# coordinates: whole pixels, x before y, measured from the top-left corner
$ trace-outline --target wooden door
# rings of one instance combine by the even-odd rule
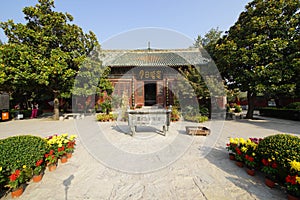
[[[139,106],[141,105],[142,107],[144,104],[144,82],[142,81],[138,81],[136,82],[135,93],[135,104]]]

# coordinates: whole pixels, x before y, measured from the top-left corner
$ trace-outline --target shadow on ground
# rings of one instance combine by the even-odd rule
[[[269,199],[285,199],[285,192],[283,188],[278,185],[277,184],[275,188],[271,189],[266,186],[264,182],[264,174],[258,171],[256,172],[255,176],[248,175],[246,171],[246,167],[241,168],[236,165],[234,161],[230,160],[228,153],[224,147],[224,149],[220,148],[213,148],[211,152],[205,158],[211,163],[220,169],[228,174],[225,178],[231,182],[236,186],[242,189],[250,194],[250,195],[262,200]]]
[[[286,120],[282,119],[273,118],[263,117],[258,116],[253,119],[247,119],[229,120],[232,122],[249,124],[261,128],[266,129],[273,130],[276,132],[286,133],[290,133],[300,135],[300,125],[299,121]]]

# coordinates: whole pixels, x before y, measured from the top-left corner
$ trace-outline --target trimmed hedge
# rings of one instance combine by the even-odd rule
[[[9,173],[9,174],[13,171],[17,169],[21,169],[25,165],[32,168],[34,167],[37,160],[43,159],[44,155],[48,150],[48,145],[46,140],[42,138],[37,136],[25,135],[15,136],[7,138],[0,140],[0,165],[4,173]]]
[[[300,110],[289,109],[285,109],[269,108],[259,108],[260,115],[270,117],[285,119],[291,120],[295,120],[300,121]]]
[[[286,106],[285,108],[290,109],[295,109],[300,110],[300,102],[296,102],[292,103]]]
[[[278,165],[279,170],[278,170],[280,173],[278,178],[282,181],[284,181],[284,179],[288,174],[290,170],[290,166],[289,162],[295,160],[299,162],[300,160],[300,139],[299,137],[287,134],[276,134],[278,135],[274,135],[266,137],[258,143],[257,153],[259,156],[259,160],[266,159],[275,160]]]

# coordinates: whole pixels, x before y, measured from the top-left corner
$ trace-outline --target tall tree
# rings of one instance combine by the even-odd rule
[[[91,31],[87,34],[79,27],[72,23],[73,17],[67,13],[57,12],[53,10],[55,8],[53,0],[38,0],[39,3],[34,6],[25,7],[23,10],[27,23],[23,24],[19,23],[15,24],[12,19],[0,24],[0,26],[4,31],[8,39],[7,49],[2,49],[2,53],[7,53],[2,55],[2,66],[3,70],[0,75],[0,82],[1,86],[13,84],[18,80],[21,82],[16,83],[21,85],[46,89],[52,93],[54,101],[54,118],[58,120],[59,114],[59,103],[58,98],[70,96],[70,90],[73,85],[74,79],[79,69],[80,65],[86,57],[98,43],[95,34]],[[19,56],[23,56],[23,59],[19,60]]]
[[[253,118],[254,102],[256,96],[260,93],[287,93],[292,94],[295,90],[296,85],[295,79],[299,78],[299,72],[296,72],[296,68],[299,68],[299,24],[300,16],[299,12],[300,2],[297,0],[282,0],[278,1],[272,0],[254,0],[247,5],[245,11],[241,13],[237,21],[217,44],[215,50],[215,60],[229,86],[234,88],[238,87],[243,91],[247,91],[248,107],[247,118]]]
[[[181,99],[184,96],[190,96],[191,94],[195,94],[198,100],[200,106],[208,108],[211,112],[210,107],[211,95],[218,95],[222,96],[224,95],[223,91],[217,91],[220,89],[220,85],[217,83],[216,78],[211,74],[215,73],[207,73],[208,69],[212,70],[214,68],[208,67],[198,67],[198,71],[195,67],[189,66],[184,68],[180,68],[179,71],[188,82],[191,87],[192,91],[189,91],[187,86],[184,84],[178,84],[176,88],[180,91]],[[196,39],[192,47],[198,48],[201,53],[203,57],[210,59],[213,52],[213,48],[217,42],[221,37],[222,32],[217,28],[213,28],[202,37],[200,34]],[[209,63],[208,66],[212,64],[213,63]]]
[[[112,91],[113,93],[113,88],[112,84],[107,78],[110,72],[110,68],[103,66],[100,58],[102,53],[100,47],[96,47],[80,66],[80,70],[77,75],[74,84],[74,86],[71,91],[74,98],[78,98],[84,99],[85,109],[84,107],[84,112],[86,112],[88,108],[95,105],[91,105],[96,100],[88,100],[96,95],[100,96],[104,96],[104,93],[111,97]],[[76,99],[73,100],[73,106],[76,110],[76,106],[74,103],[76,103]]]
[[[223,31],[220,31],[218,27],[216,28],[212,28],[206,33],[205,34],[203,38],[201,35],[198,35],[196,39],[195,38],[195,43],[193,45],[194,47],[198,47],[203,46],[204,48],[208,46],[211,46],[217,42],[221,37]]]
[[[199,46],[201,51],[201,46],[207,51],[205,52],[203,51],[204,56],[209,57],[213,57],[214,49],[215,45],[220,38],[221,38],[222,34],[223,31],[220,31],[218,27],[216,28],[211,28],[203,37],[200,35],[199,34],[195,40],[195,42],[193,45],[194,47],[199,48]]]

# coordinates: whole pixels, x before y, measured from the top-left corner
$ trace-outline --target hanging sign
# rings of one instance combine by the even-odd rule
[[[163,78],[163,74],[161,70],[155,69],[141,69],[137,71],[137,76],[135,77],[139,80],[162,80]]]

